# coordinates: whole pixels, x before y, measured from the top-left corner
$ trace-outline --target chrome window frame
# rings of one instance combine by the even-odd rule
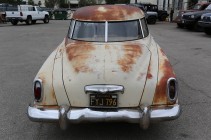
[[[108,41],[108,24],[110,21],[107,21],[101,23],[105,23],[105,37],[104,41],[95,41],[79,40],[80,41],[95,42],[105,42],[103,43],[112,42],[119,42],[132,41],[142,39],[148,36],[149,34],[149,30],[146,31],[148,31],[148,35],[145,35],[143,30],[143,26],[141,20],[143,20],[146,18],[142,17],[144,18],[133,20],[124,20],[127,21],[137,21],[139,22],[142,35],[142,37],[140,38],[135,39],[131,40],[117,41]],[[92,21],[84,21],[76,20],[72,19],[71,23],[69,28],[68,37],[69,38],[73,40],[78,40],[79,39],[74,39],[73,36],[73,35],[75,28],[76,21],[85,22],[90,22]],[[123,21],[111,21],[112,22],[125,22]],[[98,21],[94,21],[92,22],[97,22]],[[148,28],[148,27],[146,24],[147,28]]]

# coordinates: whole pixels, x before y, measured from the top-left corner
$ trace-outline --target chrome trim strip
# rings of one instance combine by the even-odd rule
[[[95,92],[105,94],[107,93],[120,92],[123,94],[124,92],[124,87],[120,85],[87,85],[84,87],[85,93],[91,93]]]
[[[139,19],[140,27],[141,25],[141,30],[143,38],[145,38],[145,36],[143,31],[142,22],[141,24],[141,19]]]
[[[73,32],[75,28],[75,25],[76,21],[74,20],[72,20],[71,25],[70,29],[71,27],[70,38],[71,40],[72,38]]]
[[[105,42],[108,42],[108,21],[106,21],[105,24]]]
[[[68,121],[78,123],[78,122],[87,121],[95,122],[102,121],[124,121],[132,123],[141,123],[139,122],[143,120],[143,122],[147,127],[148,123],[146,121],[149,119],[145,118],[150,116],[149,121],[152,122],[167,121],[176,119],[180,116],[181,112],[181,106],[177,104],[173,105],[175,106],[161,106],[157,107],[155,106],[147,107],[149,109],[144,108],[142,109],[138,108],[124,109],[120,109],[116,111],[105,112],[103,111],[95,111],[88,108],[76,108],[70,109],[67,113],[67,119]],[[46,122],[59,121],[59,109],[40,109],[29,105],[28,110],[28,116],[31,121],[41,122],[44,121]],[[145,116],[144,114],[145,111]]]

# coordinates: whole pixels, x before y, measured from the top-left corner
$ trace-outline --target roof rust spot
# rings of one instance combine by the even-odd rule
[[[73,15],[73,19],[82,20],[102,21],[107,21],[124,20],[129,20],[138,19],[144,17],[144,15],[142,11],[138,8],[133,6],[125,5],[97,5],[93,6],[89,6],[80,8],[75,11]]]
[[[95,48],[91,43],[87,42],[79,41],[75,41],[75,42],[68,44],[66,48],[66,52],[68,56],[69,61],[71,62],[75,71],[75,72],[79,73],[80,72],[89,72],[93,70],[90,68],[89,67],[87,63],[86,64],[87,59],[92,57],[92,56],[91,52],[96,49]]]
[[[137,59],[141,56],[142,52],[141,46],[137,44],[130,44],[128,45],[124,45],[124,49],[123,47],[125,53],[123,57],[119,60],[118,59],[118,64],[119,64],[123,72],[130,72],[132,69],[133,64],[135,64]]]

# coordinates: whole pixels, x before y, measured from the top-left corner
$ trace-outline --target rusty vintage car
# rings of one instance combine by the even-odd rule
[[[67,36],[61,44],[56,48],[43,65],[34,79],[34,102],[28,106],[28,116],[31,121],[44,122],[57,122],[63,130],[68,126],[68,122],[77,123],[81,122],[118,121],[133,123],[138,123],[143,129],[147,129],[150,123],[177,119],[180,115],[181,111],[181,107],[178,102],[178,83],[174,72],[171,65],[164,52],[149,33],[143,11],[133,6],[125,5],[100,5],[96,6],[90,6],[77,9],[73,14],[69,29]]]

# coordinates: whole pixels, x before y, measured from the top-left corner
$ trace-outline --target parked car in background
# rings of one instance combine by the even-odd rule
[[[206,9],[209,4],[210,3],[199,3],[195,5],[193,9],[185,10],[179,10],[179,13],[178,11],[177,16],[174,20],[174,22],[176,22],[178,27],[181,28],[185,27],[184,26],[184,22],[183,24],[182,19],[183,14],[190,12],[198,11],[202,11],[202,10]]]
[[[190,12],[183,14],[182,19],[182,23],[184,23],[185,27],[187,27],[189,29],[193,29],[197,31],[200,30],[200,26],[198,25],[198,21],[200,20],[202,15],[206,13],[211,13],[211,4],[209,4],[209,5],[205,10],[193,12]]]
[[[137,4],[128,4],[139,8],[145,13],[145,16],[148,24],[156,24],[156,23],[158,16],[157,12],[150,11],[146,11],[143,5]]]
[[[53,52],[47,59],[35,77],[33,85],[34,99],[33,103],[28,106],[28,116],[30,120],[41,122],[59,122],[61,128],[66,129],[68,122],[94,122],[123,121],[133,123],[138,123],[143,129],[147,129],[150,123],[177,119],[180,115],[181,107],[178,102],[178,83],[172,67],[167,57],[162,49],[154,40],[150,34],[147,25],[144,12],[137,7],[126,5],[96,5],[79,8],[73,14],[68,33],[64,40]]]
[[[139,5],[143,5],[146,11],[153,12],[157,12],[158,16],[158,20],[163,21],[167,20],[166,19],[169,15],[167,11],[165,10],[159,10],[157,5],[156,5],[149,3],[139,3]]]
[[[204,28],[204,32],[209,35],[211,35],[211,13],[206,13],[208,14],[204,14],[201,16],[201,20],[199,21],[198,22],[199,26],[203,27]]]
[[[31,25],[31,24],[35,24],[37,20],[41,20],[45,23],[49,23],[49,13],[45,11],[42,10],[39,6],[25,5],[18,5],[17,7],[17,11],[6,11],[6,16],[7,20],[11,22],[13,25],[17,25],[19,21],[20,22],[26,22],[26,24]]]

